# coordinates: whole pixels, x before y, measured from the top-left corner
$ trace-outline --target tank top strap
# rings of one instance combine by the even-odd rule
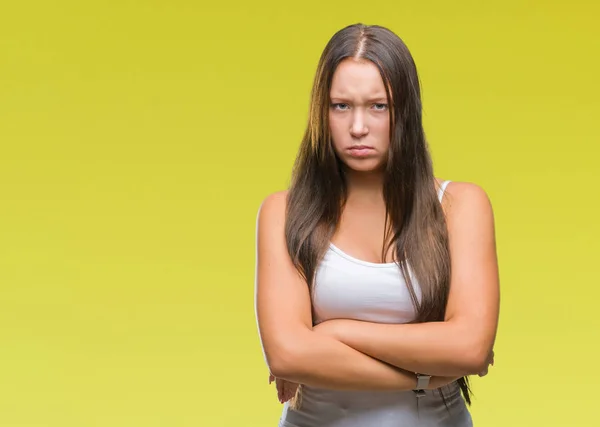
[[[438,191],[438,199],[440,202],[441,204],[443,196],[448,185],[451,181],[449,180],[445,180],[441,185]]]

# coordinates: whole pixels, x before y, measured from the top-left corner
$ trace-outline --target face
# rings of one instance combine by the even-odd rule
[[[331,133],[335,152],[349,169],[359,172],[371,172],[380,170],[385,163],[390,142],[389,137],[390,124],[389,117],[389,108],[384,83],[377,67],[371,61],[347,58],[338,65],[333,77],[330,95],[329,120]]]

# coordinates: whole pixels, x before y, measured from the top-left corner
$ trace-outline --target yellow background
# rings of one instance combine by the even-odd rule
[[[495,366],[487,378],[474,380],[475,399],[472,411],[476,426],[598,426],[598,226],[599,61],[598,2],[586,1],[389,1],[299,2],[97,1],[3,1],[0,7],[0,427],[275,426],[282,410],[268,381],[256,331],[253,303],[255,217],[260,203],[267,194],[285,188],[307,116],[308,97],[318,57],[333,32],[354,22],[386,25],[404,39],[415,57],[423,83],[424,119],[438,177],[475,182],[487,189],[495,207],[502,286],[502,307]]]

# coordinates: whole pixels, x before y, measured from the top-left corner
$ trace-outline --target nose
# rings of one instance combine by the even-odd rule
[[[368,133],[368,129],[366,125],[364,114],[359,110],[357,109],[352,117],[352,121],[351,125],[350,132],[354,137],[359,138],[364,136]]]

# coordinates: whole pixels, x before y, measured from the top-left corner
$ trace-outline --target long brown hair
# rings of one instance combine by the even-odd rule
[[[438,200],[432,162],[422,124],[422,109],[419,78],[413,58],[404,42],[389,29],[375,25],[353,24],[335,33],[326,46],[319,61],[312,90],[308,123],[293,170],[288,196],[285,232],[288,251],[297,270],[306,280],[312,293],[317,267],[338,225],[347,196],[347,189],[343,165],[333,150],[329,124],[330,89],[333,75],[339,63],[346,58],[366,59],[376,65],[385,84],[390,110],[390,146],[385,167],[383,192],[386,208],[386,222],[382,260],[391,249],[404,277],[416,311],[414,322],[444,321],[450,283],[450,257],[447,228],[444,213]],[[466,402],[471,403],[468,380],[465,376],[458,381]],[[411,279],[415,279],[421,291],[420,302]],[[297,395],[292,405],[296,407],[300,404]]]

